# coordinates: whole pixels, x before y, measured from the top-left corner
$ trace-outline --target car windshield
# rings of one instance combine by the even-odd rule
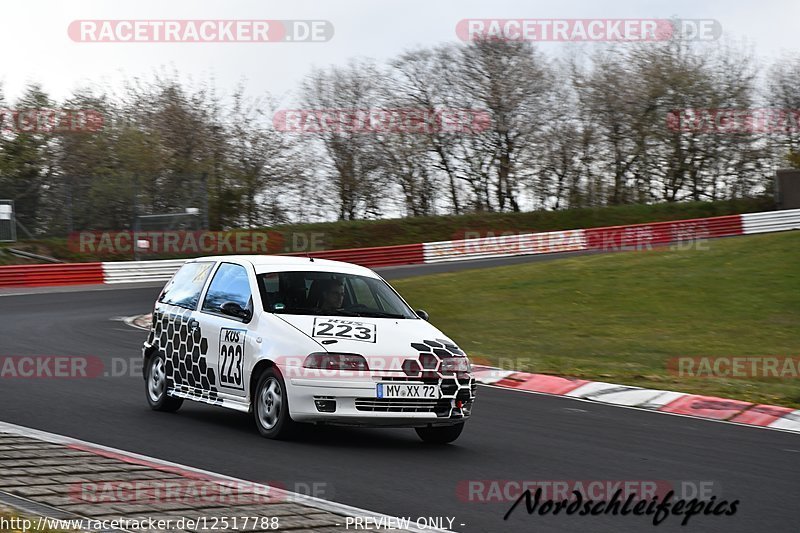
[[[259,286],[266,311],[270,313],[336,316],[352,316],[401,319],[417,318],[416,314],[409,308],[392,288],[381,279],[351,274],[313,271],[283,272],[258,274]]]

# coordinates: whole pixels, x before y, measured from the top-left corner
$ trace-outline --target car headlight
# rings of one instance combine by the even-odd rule
[[[306,358],[303,364],[304,368],[326,370],[367,371],[370,370],[366,360],[362,355],[349,353],[336,353],[319,352],[309,354]]]
[[[468,357],[448,357],[441,360],[441,372],[444,373],[467,372],[472,372]]]

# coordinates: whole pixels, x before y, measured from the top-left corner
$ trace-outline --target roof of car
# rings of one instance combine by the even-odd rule
[[[316,258],[291,256],[261,255],[225,255],[221,256],[198,257],[192,260],[197,261],[209,260],[242,263],[249,263],[253,265],[257,273],[300,270],[305,271],[323,270],[364,275],[372,277],[376,275],[373,271],[365,267],[349,263]]]

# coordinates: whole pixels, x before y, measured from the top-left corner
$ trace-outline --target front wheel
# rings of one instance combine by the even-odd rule
[[[287,395],[285,384],[280,372],[273,368],[268,368],[260,377],[257,384],[253,400],[253,409],[256,425],[260,434],[266,438],[281,439],[289,436],[294,428],[294,424],[289,414]]]
[[[148,403],[152,409],[158,411],[173,412],[178,410],[183,403],[183,399],[171,397],[167,395],[168,382],[164,357],[160,353],[156,353],[151,356],[148,363],[146,379],[146,396]]]
[[[462,432],[465,424],[464,421],[453,425],[443,426],[419,427],[415,429],[418,435],[424,442],[434,444],[447,444],[456,440]]]

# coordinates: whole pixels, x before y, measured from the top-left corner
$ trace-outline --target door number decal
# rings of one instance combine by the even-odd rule
[[[239,390],[244,390],[243,367],[246,330],[222,328],[220,332],[220,338],[218,368],[219,380],[222,386]]]

